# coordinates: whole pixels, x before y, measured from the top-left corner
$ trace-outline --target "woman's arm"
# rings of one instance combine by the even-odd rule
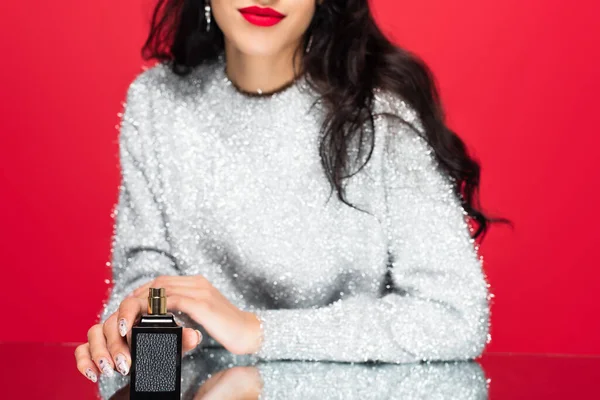
[[[254,311],[262,320],[264,334],[262,346],[256,355],[265,359],[301,359],[361,362],[371,360],[400,363],[427,360],[468,359],[478,357],[489,340],[488,286],[461,207],[448,180],[438,167],[426,142],[407,126],[394,119],[382,119],[377,121],[384,133],[385,147],[382,158],[382,179],[385,195],[385,211],[379,216],[387,235],[394,291],[380,298],[373,298],[363,294],[351,296],[321,308],[301,309],[271,309]],[[413,113],[405,109],[404,117],[420,126]]]
[[[100,315],[100,322],[104,322],[118,307],[122,300],[137,287],[159,275],[178,275],[178,268],[172,256],[163,212],[158,198],[156,185],[152,186],[152,177],[155,176],[151,153],[147,150],[151,139],[142,125],[142,117],[149,108],[148,103],[149,99],[145,83],[146,74],[140,73],[129,86],[120,123],[119,142],[119,157],[121,169],[121,183],[119,187],[118,201],[114,211],[115,219],[112,247],[111,266],[114,285],[107,302]]]

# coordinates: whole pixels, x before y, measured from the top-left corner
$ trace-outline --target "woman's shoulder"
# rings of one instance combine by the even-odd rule
[[[376,119],[383,119],[387,121],[393,119],[410,123],[420,134],[424,134],[424,127],[416,109],[409,103],[403,95],[383,88],[376,87],[373,91],[374,96],[373,100],[373,114]]]
[[[163,99],[174,99],[183,96],[190,96],[198,93],[202,86],[210,80],[218,66],[216,62],[209,62],[191,68],[189,72],[181,75],[174,72],[170,62],[159,62],[151,67],[145,67],[133,77],[129,84],[127,91],[127,96],[129,100],[148,101],[157,96]]]
[[[380,122],[379,137],[380,142],[388,159],[398,163],[402,163],[410,170],[415,170],[427,165],[435,164],[433,157],[434,150],[428,142],[426,133],[420,117],[416,109],[401,95],[388,90],[376,89],[374,93],[374,99],[373,116]]]

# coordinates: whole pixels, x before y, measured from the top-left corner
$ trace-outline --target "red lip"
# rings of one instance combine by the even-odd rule
[[[240,12],[243,13],[253,14],[261,16],[265,16],[281,18],[285,17],[285,15],[280,13],[275,10],[271,8],[263,8],[255,6],[249,6],[251,7],[247,7],[239,9]]]

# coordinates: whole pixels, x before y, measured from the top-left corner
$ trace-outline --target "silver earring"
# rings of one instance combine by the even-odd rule
[[[211,9],[210,5],[207,0],[205,4],[205,10],[206,28],[206,32],[209,32],[210,30],[211,18]]]
[[[306,48],[305,53],[308,53],[310,50],[312,43],[313,37],[312,33],[309,39],[308,44]]]

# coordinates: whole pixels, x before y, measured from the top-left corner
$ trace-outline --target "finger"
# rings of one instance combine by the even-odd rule
[[[79,345],[75,350],[74,354],[75,354],[77,369],[84,375],[93,382],[97,382],[97,376],[99,375],[99,371],[96,366],[92,360],[89,348],[89,342]]]
[[[112,363],[110,354],[106,345],[106,341],[103,330],[103,324],[94,324],[88,331],[88,335],[89,349],[91,358],[102,373],[110,377],[114,375],[114,367]],[[111,321],[116,322],[115,315],[113,314],[107,319],[105,323]]]
[[[153,287],[157,288],[159,287],[176,286],[193,287],[197,287],[199,283],[208,282],[204,276],[202,275],[180,276],[178,275],[162,275],[149,282],[148,282],[134,290],[131,295],[135,297],[143,296],[147,296],[149,287]]]
[[[206,289],[195,287],[168,286],[165,289],[165,295],[167,298],[174,296],[187,297],[191,299],[200,299],[212,296],[211,295],[211,292]]]
[[[180,286],[176,284],[172,285],[166,285],[164,284],[160,287],[165,289],[165,296],[167,297],[177,295],[185,297],[189,297],[193,299],[197,298],[203,294],[210,295],[207,289],[201,287],[193,286]],[[137,296],[131,297],[140,299],[147,303],[148,294],[146,292],[142,292]]]
[[[199,389],[196,393],[193,399],[194,400],[207,399],[214,398],[212,389],[216,386],[219,381],[224,378],[226,370],[221,370],[214,374],[201,385]]]
[[[182,352],[185,353],[192,350],[197,347],[201,343],[203,338],[201,331],[190,328],[183,328],[182,337]]]
[[[125,298],[120,304],[118,311],[117,310],[118,327],[114,332],[118,332],[121,337],[125,337],[130,330],[130,329],[134,324],[137,318],[143,314],[147,309],[147,301],[134,297],[129,298]]]
[[[106,346],[116,368],[123,376],[127,375],[130,369],[131,361],[131,357],[128,345],[126,339],[119,334],[116,324],[116,317],[114,318],[109,318],[104,324],[103,329],[103,333],[106,340]]]
[[[203,303],[198,301],[191,297],[177,295],[175,294],[166,297],[167,303],[167,311],[173,313],[177,311],[181,311],[188,314],[191,317],[197,314],[202,312],[201,308],[203,308]]]
[[[147,296],[148,294],[148,289],[154,285],[155,279],[153,279],[132,291],[127,297],[138,297],[142,295],[143,294]]]

